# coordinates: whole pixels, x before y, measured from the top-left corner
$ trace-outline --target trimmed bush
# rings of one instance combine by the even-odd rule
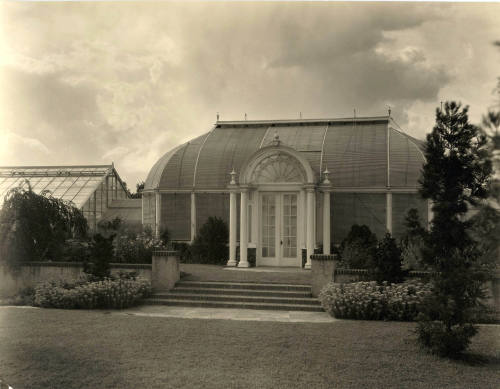
[[[345,319],[411,321],[416,320],[422,303],[430,291],[429,285],[418,281],[409,281],[399,284],[389,284],[385,282],[380,285],[376,281],[342,284],[329,283],[320,293],[319,299],[324,309],[334,317]]]
[[[192,259],[192,263],[215,264],[225,264],[228,258],[228,246],[227,246],[229,234],[227,224],[221,219],[217,217],[209,217],[207,221],[200,229],[191,247]]]
[[[374,269],[374,258],[377,247],[377,238],[375,234],[371,232],[368,226],[364,225],[353,225],[348,235],[341,243],[339,250],[339,255],[340,263],[338,267],[352,269]]]
[[[394,240],[388,232],[378,244],[375,256],[374,255],[375,269],[375,273],[376,279],[379,283],[385,281],[389,283],[399,283],[403,281],[404,277],[404,273],[402,269],[402,265],[401,250],[398,246],[395,239]]]
[[[106,279],[98,281],[91,281],[84,279],[71,283],[56,281],[47,282],[39,285],[35,288],[34,305],[46,308],[81,309],[110,308],[120,309],[125,308],[135,305],[143,298],[148,297],[151,293],[151,286],[148,280],[119,278],[117,279]]]

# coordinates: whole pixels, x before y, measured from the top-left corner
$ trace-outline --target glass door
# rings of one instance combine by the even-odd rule
[[[272,193],[268,194],[263,194],[261,200],[261,229],[262,233],[261,246],[261,255],[265,262],[273,262],[276,257],[276,199],[276,194]],[[269,263],[271,266],[273,263]]]
[[[282,249],[282,253],[281,253],[283,265],[293,259],[294,261],[297,257],[297,194],[282,194],[281,197],[282,209],[281,238],[280,242]]]
[[[261,236],[260,245],[260,259],[259,264],[266,266],[299,266],[297,250],[297,194],[291,193],[270,193],[261,194],[260,219]]]

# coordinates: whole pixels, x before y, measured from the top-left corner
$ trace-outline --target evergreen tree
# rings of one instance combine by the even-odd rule
[[[491,162],[488,158],[487,140],[477,127],[468,122],[468,108],[454,102],[446,102],[443,110],[436,110],[436,123],[432,132],[427,136],[426,157],[427,162],[424,166],[420,192],[424,198],[432,200],[434,216],[423,254],[423,260],[434,270],[433,283],[433,292],[425,306],[418,325],[419,340],[433,351],[443,355],[456,356],[466,349],[477,330],[473,323],[483,292],[484,272],[478,270],[478,264],[481,253],[470,233],[471,222],[464,219],[470,205],[476,206],[479,200],[486,198],[488,193],[488,181],[491,174]]]

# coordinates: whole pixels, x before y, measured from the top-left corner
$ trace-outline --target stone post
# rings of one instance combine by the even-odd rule
[[[180,279],[179,254],[177,251],[158,250],[154,250],[152,260],[152,272],[151,276],[152,286],[155,291],[166,291],[172,289]]]
[[[316,254],[311,256],[311,284],[312,296],[317,297],[323,288],[328,284],[334,281],[335,261],[336,257],[333,255]]]

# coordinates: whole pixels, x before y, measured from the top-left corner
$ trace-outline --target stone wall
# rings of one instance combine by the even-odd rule
[[[28,287],[34,287],[39,283],[54,280],[58,280],[73,281],[83,275],[83,264],[75,262],[30,262],[20,268],[18,272],[13,272],[5,267],[0,265],[0,296],[11,296],[16,294],[21,290]],[[146,264],[119,264],[115,263],[111,265],[111,273],[116,274],[119,272],[136,272],[141,277],[151,281],[152,265]]]

